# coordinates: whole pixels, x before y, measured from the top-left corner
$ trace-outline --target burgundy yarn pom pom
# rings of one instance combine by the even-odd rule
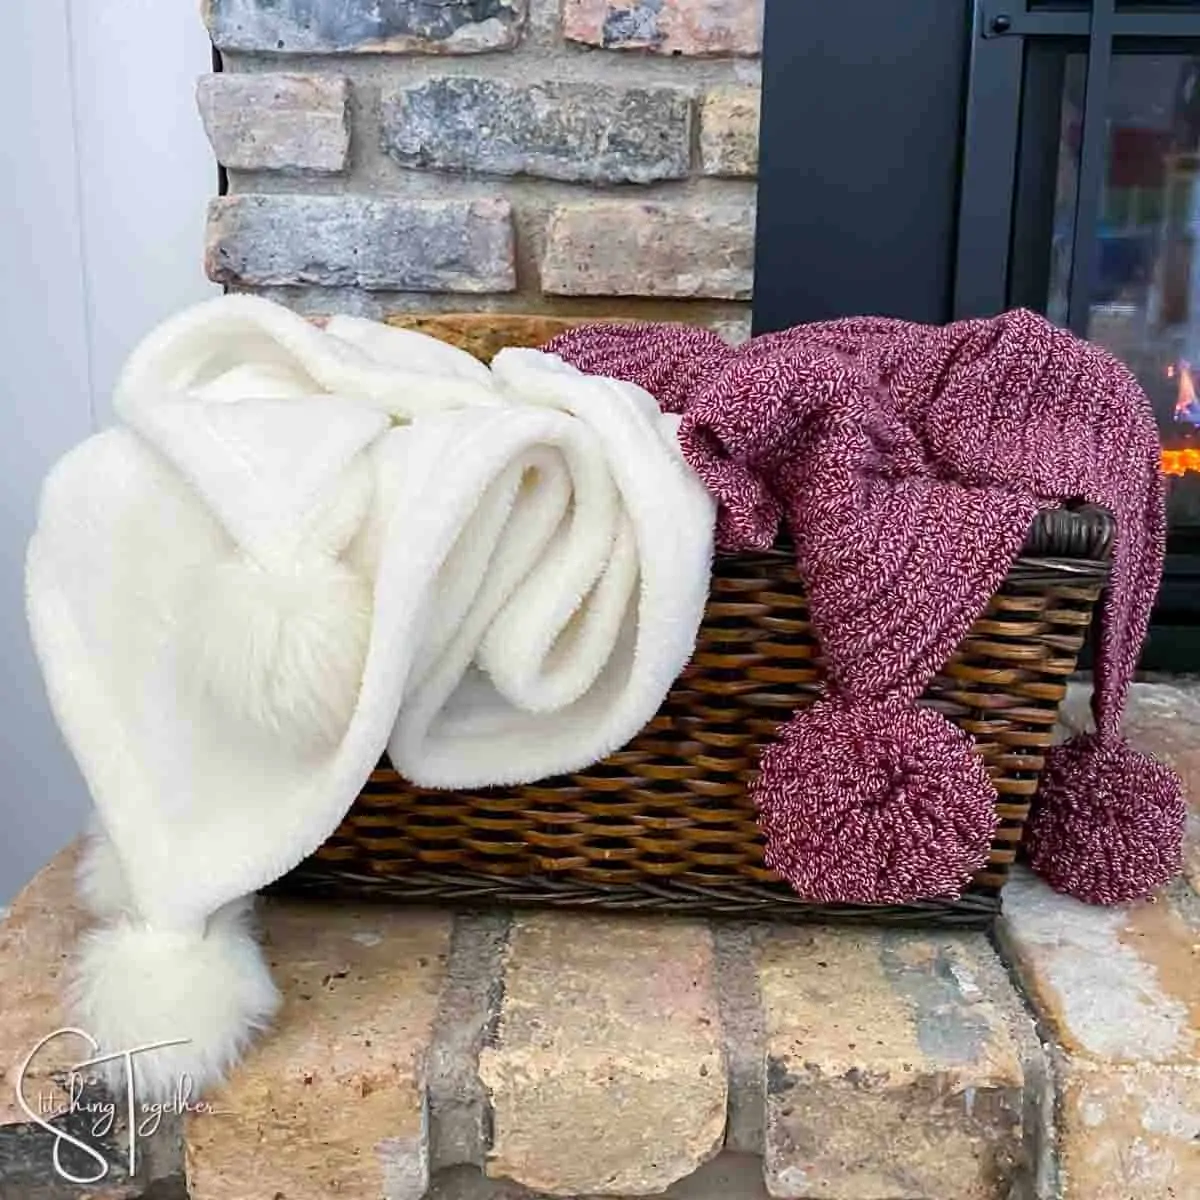
[[[761,774],[753,792],[766,842],[765,863],[788,881],[801,898],[820,903],[898,904],[926,898],[958,896],[972,875],[986,863],[997,822],[997,794],[980,757],[973,753],[971,738],[935,712],[889,697],[850,705],[838,699],[823,699],[791,720],[761,755]]]
[[[1103,742],[1089,732],[1049,751],[1035,808],[1026,836],[1031,867],[1056,890],[1093,904],[1115,904],[1144,898],[1165,884],[1180,870],[1187,808],[1177,774],[1123,741]]]

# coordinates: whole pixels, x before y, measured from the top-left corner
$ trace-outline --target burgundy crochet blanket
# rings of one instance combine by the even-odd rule
[[[1015,560],[1038,508],[1072,500],[1108,507],[1118,522],[1112,576],[1102,606],[1093,703],[1096,730],[1050,752],[1029,829],[1030,862],[1055,887],[1092,902],[1115,903],[1148,894],[1179,870],[1185,811],[1179,779],[1167,768],[1127,746],[1120,734],[1121,715],[1160,579],[1165,542],[1165,490],[1158,434],[1148,399],[1129,371],[1111,355],[1024,310],[938,328],[877,317],[802,326],[731,348],[709,331],[674,325],[589,325],[558,336],[544,348],[585,371],[636,382],[682,418],[679,437],[684,454],[720,503],[718,538],[724,549],[763,549],[772,544],[786,519],[828,668],[826,696],[786,724],[763,754],[754,795],[771,865],[808,899],[825,902],[895,903],[958,893],[986,861],[996,822],[996,793],[969,738],[938,714],[913,703],[983,611]]]

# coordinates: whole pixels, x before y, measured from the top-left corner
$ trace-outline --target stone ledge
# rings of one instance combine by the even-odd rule
[[[447,1180],[472,1181],[462,1194],[514,1199],[532,1196],[811,1197],[821,1200],[863,1200],[898,1189],[933,1200],[1008,1200],[1009,1187],[1031,1177],[1039,1151],[1045,1061],[1021,1003],[983,937],[874,930],[808,930],[663,919],[548,913],[479,915],[272,900],[262,905],[266,950],[286,999],[276,1027],[211,1100],[220,1113],[190,1114],[182,1126],[147,1139],[142,1168],[132,1179],[115,1171],[107,1190],[73,1188],[53,1176],[49,1136],[13,1106],[0,1115],[0,1194],[54,1200],[86,1195],[112,1200],[180,1197],[184,1167],[190,1200],[299,1200],[449,1197]],[[34,1042],[63,1021],[57,1002],[63,967],[83,920],[73,900],[73,848],[50,864],[21,895],[0,932],[7,953],[0,960],[0,1063],[11,1072]],[[737,1179],[736,1191],[720,1191],[718,1178]]]
[[[1200,740],[1200,684],[1192,680],[1135,682],[1128,697],[1123,731],[1134,746],[1167,762],[1179,772],[1193,813],[1185,856],[1185,874],[1154,901],[1107,909],[1093,908],[1056,894],[1022,869],[1017,871],[1004,892],[1004,915],[997,929],[1000,946],[1037,1014],[1041,1031],[1049,1046],[1058,1097],[1056,1143],[1052,1177],[1043,1181],[1043,1191],[1057,1200],[1173,1200],[1200,1195],[1200,901],[1194,889],[1200,877]],[[1071,683],[1061,716],[1061,737],[1090,729],[1090,684]]]
[[[1070,1059],[1061,1068],[1061,1168],[1066,1200],[1177,1200],[1200,1195],[1200,1068],[1115,1069]]]
[[[1182,880],[1156,901],[1110,909],[1092,908],[1055,893],[1022,870],[1017,872],[1005,891],[1004,914],[999,931],[1002,946],[1038,1014],[1044,1036],[1050,1041],[1059,1097],[1057,1135],[1060,1200],[1170,1200],[1200,1193],[1200,900]]]
[[[1094,1062],[1133,1067],[1152,1065],[1194,1066],[1200,1057],[1200,930],[1186,910],[1192,906],[1178,886],[1157,900],[1114,908],[1093,908],[1057,894],[1023,870],[1017,870],[1005,891],[1001,938],[1046,1029],[1065,1053]]]
[[[890,931],[810,929],[597,916],[473,914],[268,901],[263,907],[267,951],[286,998],[274,1035],[257,1046],[218,1096],[223,1116],[195,1115],[144,1138],[137,1170],[128,1171],[121,1117],[99,1138],[75,1124],[113,1165],[102,1185],[79,1188],[53,1172],[53,1137],[15,1103],[16,1072],[39,1039],[66,1023],[59,1000],[72,946],[86,923],[74,897],[74,846],[43,870],[0,921],[0,1196],[32,1200],[321,1200],[330,1195],[408,1200],[531,1200],[551,1196],[862,1200],[901,1195],[943,1200],[1180,1200],[1200,1193],[1200,898],[1183,878],[1154,903],[1095,910],[1058,896],[1019,870],[1006,893],[999,941],[1038,1018],[1043,1047],[998,958],[981,936]],[[1171,761],[1200,799],[1200,756],[1192,744],[1200,710],[1195,687],[1162,683],[1135,686],[1126,727],[1134,743]],[[60,1104],[71,1047],[54,1043],[34,1059],[24,1091]],[[1085,726],[1086,689],[1072,688],[1067,729]]]

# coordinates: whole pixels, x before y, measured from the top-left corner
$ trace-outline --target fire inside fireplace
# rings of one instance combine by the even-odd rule
[[[1200,473],[1200,439],[1197,435],[1197,429],[1200,425],[1200,401],[1197,397],[1195,377],[1192,365],[1184,359],[1167,367],[1167,378],[1175,383],[1176,392],[1171,424],[1181,431],[1176,437],[1173,430],[1166,434],[1162,458],[1163,470],[1169,476],[1182,476],[1189,473]]]

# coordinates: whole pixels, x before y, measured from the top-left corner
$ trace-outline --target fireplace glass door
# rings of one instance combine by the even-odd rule
[[[1168,561],[1154,621],[1172,632],[1152,637],[1152,647],[1176,656],[1187,643],[1189,662],[1200,662],[1200,302],[1200,0],[1148,3],[1117,0],[1047,3],[979,0],[973,15],[951,314],[956,317],[982,316],[1022,305],[1110,349],[1134,371],[1152,401],[1163,444],[1163,469],[1170,479]]]
[[[1164,469],[1171,478],[1171,521],[1175,529],[1200,528],[1200,400],[1197,395],[1197,376],[1200,371],[1200,53],[1150,53],[1115,54],[1110,65],[1104,120],[1103,173],[1086,307],[1085,336],[1109,348],[1133,369],[1151,398],[1162,435]],[[1065,55],[1059,115],[1053,227],[1045,309],[1054,321],[1068,325],[1083,116],[1086,92],[1087,55],[1078,53]]]

